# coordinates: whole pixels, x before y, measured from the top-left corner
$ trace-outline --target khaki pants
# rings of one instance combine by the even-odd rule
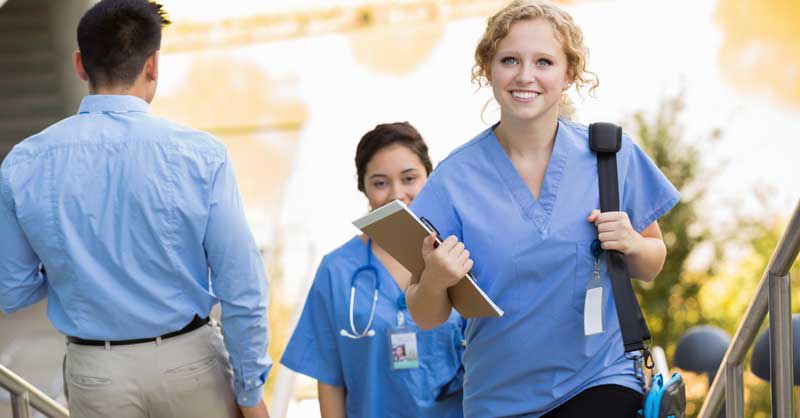
[[[157,342],[105,347],[68,344],[64,377],[69,394],[68,401],[71,418],[173,418],[230,418],[239,417],[240,413],[235,401],[232,385],[232,372],[218,327],[210,324],[189,333]]]

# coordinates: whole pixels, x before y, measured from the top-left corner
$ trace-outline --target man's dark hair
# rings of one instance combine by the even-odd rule
[[[356,151],[355,162],[357,170],[358,188],[361,192],[365,192],[365,178],[366,168],[369,162],[376,153],[382,149],[395,144],[399,144],[405,146],[417,155],[425,168],[427,174],[429,175],[433,168],[428,152],[428,148],[424,140],[418,131],[409,122],[397,122],[377,125],[373,130],[368,132],[361,138]]]
[[[161,5],[147,0],[102,0],[89,9],[80,20],[77,30],[77,38],[84,68],[93,87],[104,86],[130,86],[141,72],[148,57],[160,48],[162,28],[171,23]]]

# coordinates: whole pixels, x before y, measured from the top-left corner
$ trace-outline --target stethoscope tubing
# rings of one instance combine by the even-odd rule
[[[351,284],[349,306],[349,312],[350,332],[344,329],[340,329],[340,335],[347,338],[358,339],[375,336],[375,330],[371,328],[376,310],[379,294],[379,279],[377,269],[372,265],[371,240],[369,240],[367,247],[367,264],[357,269],[351,277]],[[375,287],[370,315],[366,326],[363,331],[358,332],[355,325],[354,316],[355,283],[358,275],[366,271],[372,272],[374,277]]]

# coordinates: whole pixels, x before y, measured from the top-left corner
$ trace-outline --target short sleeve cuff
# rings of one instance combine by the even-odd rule
[[[676,191],[672,193],[652,212],[639,223],[634,224],[633,226],[636,231],[640,233],[654,222],[673,208],[677,204],[680,199],[680,195]]]
[[[299,340],[295,341],[293,337],[284,353],[281,363],[294,372],[308,376],[314,379],[331,386],[344,387],[343,377],[332,368],[339,364],[338,361],[330,357],[324,358],[319,357],[311,358],[314,354],[319,355],[319,348],[314,346],[310,343],[303,344],[304,348],[301,352],[297,352]]]

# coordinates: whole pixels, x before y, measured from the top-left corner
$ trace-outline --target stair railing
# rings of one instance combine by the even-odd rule
[[[716,416],[724,401],[727,418],[744,418],[744,408],[743,362],[748,350],[752,346],[761,325],[769,311],[770,325],[770,366],[772,410],[772,418],[792,418],[793,410],[792,402],[793,374],[792,353],[791,284],[789,270],[796,259],[800,248],[800,200],[792,217],[762,277],[755,295],[747,309],[744,317],[726,353],[697,418],[711,418]]]
[[[42,413],[49,418],[68,418],[69,414],[68,410],[0,363],[0,388],[3,388],[10,392],[11,398],[12,416],[15,418],[31,418],[31,407],[36,410]]]

